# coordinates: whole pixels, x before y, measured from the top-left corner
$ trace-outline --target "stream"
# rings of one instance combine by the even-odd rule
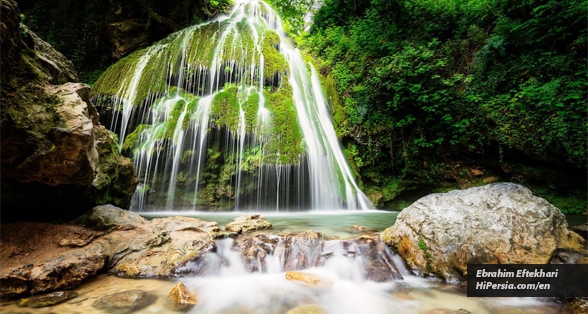
[[[176,278],[167,280],[119,278],[111,275],[101,274],[88,281],[76,290],[80,295],[76,298],[55,306],[36,309],[18,307],[14,302],[1,304],[0,313],[109,313],[92,307],[92,303],[101,296],[130,289],[140,289],[158,297],[153,304],[131,313],[181,313],[170,308],[167,297],[171,288],[179,282],[183,282],[189,290],[198,295],[198,304],[186,312],[191,313],[253,313],[257,314],[284,313],[311,313],[290,311],[300,305],[309,304],[318,305],[328,313],[371,313],[375,314],[402,313],[449,313],[461,309],[478,314],[505,313],[557,313],[561,305],[536,298],[467,298],[464,286],[443,283],[436,280],[416,277],[410,274],[399,257],[395,254],[394,262],[405,279],[388,282],[375,282],[366,280],[361,272],[362,257],[349,257],[343,252],[335,252],[322,267],[315,267],[302,270],[331,280],[334,284],[328,288],[315,287],[285,279],[285,272],[280,269],[279,256],[267,256],[267,273],[250,273],[246,270],[239,253],[231,250],[234,239],[216,240],[217,250],[212,259],[216,270],[204,276]],[[394,223],[398,212],[368,211],[346,213],[323,211],[314,212],[264,213],[265,217],[274,225],[273,229],[262,232],[272,234],[312,229],[323,233],[326,239],[344,239],[358,236],[369,231],[350,229],[354,225],[361,225],[366,228],[381,231]],[[243,213],[181,212],[186,216],[194,217],[225,224]],[[148,218],[168,216],[168,212],[143,213]]]

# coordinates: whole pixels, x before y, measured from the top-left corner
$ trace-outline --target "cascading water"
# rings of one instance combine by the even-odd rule
[[[280,18],[266,3],[254,0],[238,2],[231,13],[216,20],[182,30],[146,49],[136,52],[115,64],[97,81],[92,90],[93,99],[110,128],[119,134],[122,152],[131,156],[140,180],[131,208],[138,211],[168,209],[304,210],[309,209],[366,209],[371,205],[356,183],[340,147],[330,117],[317,72],[290,44],[283,32]]]

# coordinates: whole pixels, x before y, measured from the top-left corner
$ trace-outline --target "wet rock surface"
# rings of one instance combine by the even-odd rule
[[[427,274],[451,280],[462,280],[465,276],[468,263],[535,264],[547,264],[553,251],[558,248],[580,250],[583,246],[583,239],[576,234],[568,231],[565,218],[558,209],[543,199],[532,195],[531,191],[520,185],[509,183],[497,183],[480,187],[440,194],[433,194],[422,198],[401,212],[398,216],[395,224],[382,233],[382,240],[401,255],[412,270],[420,274]]]
[[[251,272],[258,272],[256,271],[266,272],[267,270],[266,256],[277,254],[282,254],[284,245],[280,245],[281,252],[276,253],[276,249],[280,241],[279,237],[262,234],[258,234],[256,235],[246,235],[237,238],[233,244],[233,250],[240,252],[247,270]]]
[[[36,308],[42,307],[49,306],[61,303],[74,298],[78,296],[78,293],[73,291],[59,291],[41,295],[39,295],[21,299],[17,302],[18,306]]]
[[[379,234],[372,234],[370,235],[364,235],[352,241],[347,249],[349,251],[354,252],[365,259],[365,277],[369,280],[380,282],[385,282],[397,279],[404,279],[397,269],[392,258],[393,253],[390,250],[380,239]]]
[[[93,307],[112,313],[129,313],[145,307],[149,305],[155,301],[156,296],[150,294],[141,290],[128,290],[104,296],[91,303]]]
[[[284,277],[288,280],[304,283],[313,286],[321,288],[329,288],[334,284],[331,280],[312,273],[292,271],[287,271]]]
[[[73,288],[103,269],[117,275],[129,277],[169,277],[177,275],[182,266],[192,261],[198,260],[202,255],[215,249],[213,236],[218,230],[218,224],[197,219],[182,217],[172,217],[155,219],[148,221],[133,213],[108,206],[104,217],[93,220],[102,222],[109,221],[117,227],[99,236],[91,236],[89,241],[83,246],[61,246],[66,241],[71,242],[80,236],[87,239],[88,235],[96,234],[94,230],[79,226],[32,223],[3,224],[0,271],[0,296],[10,298],[43,292]]]
[[[284,261],[283,269],[286,271],[300,270],[315,266],[318,266],[322,264],[321,257],[321,251],[322,233],[309,230],[307,231],[290,233],[282,236],[285,247],[284,250]]]
[[[362,259],[362,273],[365,278],[372,281],[385,282],[403,278],[392,260],[393,252],[381,241],[379,233],[363,235],[355,239],[341,240],[326,240],[321,233],[310,230],[308,231],[274,235],[260,234],[249,234],[238,237],[233,244],[232,250],[240,253],[247,270],[251,272],[268,272],[268,258],[278,258],[280,270],[289,271],[295,271],[323,265],[331,258],[337,256]]]
[[[271,223],[261,215],[248,215],[244,216],[241,216],[234,219],[233,221],[226,225],[225,230],[240,233],[246,233],[257,230],[261,230],[273,228],[272,227]]]
[[[304,304],[306,305],[301,305],[287,312],[286,314],[327,314],[327,311],[322,307],[318,305],[312,304]]]
[[[197,296],[189,291],[187,287],[181,282],[172,288],[169,294],[168,298],[170,302],[172,308],[176,310],[184,310],[189,308],[197,304],[198,300]]]

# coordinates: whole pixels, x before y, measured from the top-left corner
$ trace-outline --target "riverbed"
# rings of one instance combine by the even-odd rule
[[[478,314],[557,313],[561,305],[534,298],[468,298],[463,285],[445,284],[437,280],[420,278],[410,274],[399,257],[393,260],[405,279],[381,283],[366,280],[360,270],[361,259],[335,255],[327,260],[324,266],[302,270],[331,280],[333,284],[330,288],[318,288],[287,280],[282,270],[269,267],[266,273],[249,273],[244,267],[239,254],[231,250],[233,239],[216,240],[220,272],[205,276],[176,278],[164,280],[154,279],[128,279],[102,274],[88,281],[76,290],[80,295],[76,298],[54,306],[36,309],[18,307],[15,302],[2,303],[0,313],[110,313],[92,307],[92,302],[105,295],[131,289],[140,289],[157,297],[154,303],[133,313],[181,313],[172,309],[167,302],[167,296],[174,285],[182,281],[190,291],[198,295],[198,304],[187,313],[248,313],[263,314],[286,313],[301,305],[308,304],[318,305],[328,313],[349,314],[355,313],[386,314],[398,313],[417,314],[449,313],[461,309]],[[381,231],[393,224],[399,212],[382,211],[339,212],[321,211],[323,212],[262,213],[273,225],[272,229],[264,232],[274,234],[312,229],[323,233],[325,238],[344,239],[375,231]],[[217,222],[222,226],[244,213],[181,212],[182,215]],[[164,217],[177,212],[142,213],[145,218]]]

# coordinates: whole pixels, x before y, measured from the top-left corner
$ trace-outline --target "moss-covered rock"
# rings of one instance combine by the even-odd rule
[[[132,163],[120,156],[113,134],[99,124],[97,111],[89,99],[89,87],[83,84],[67,82],[77,77],[70,63],[46,43],[42,42],[28,29],[25,33],[7,28],[17,26],[20,18],[12,1],[3,0],[2,5],[2,18],[3,22],[2,43],[14,44],[2,56],[2,80],[1,84],[2,108],[1,112],[2,178],[2,218],[50,219],[68,219],[82,214],[94,206],[103,202],[113,203],[124,207],[128,206],[136,184],[136,179]],[[63,85],[49,85],[57,82]]]

